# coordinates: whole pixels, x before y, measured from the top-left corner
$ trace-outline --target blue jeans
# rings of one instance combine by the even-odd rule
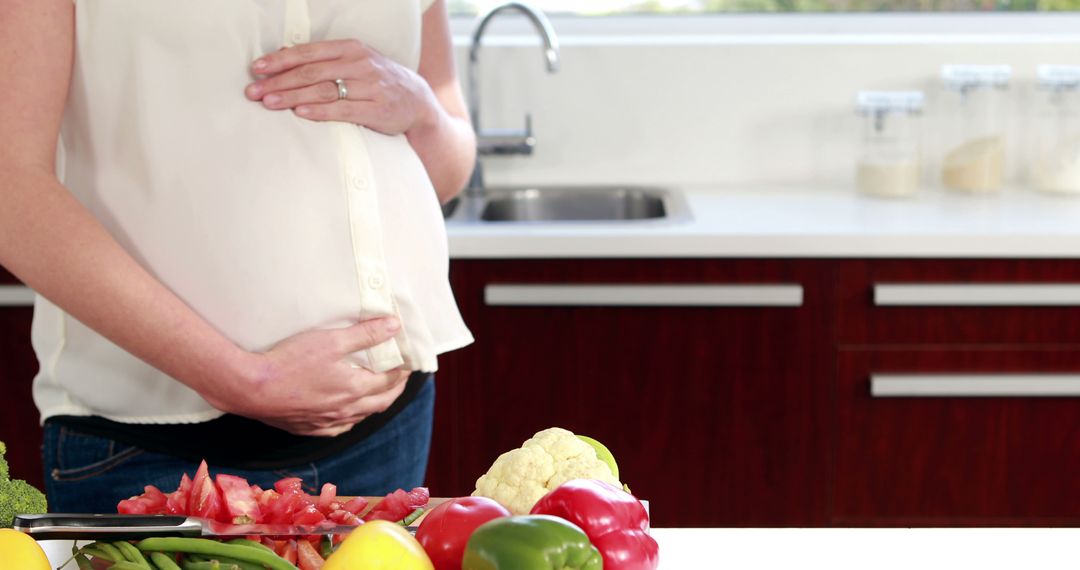
[[[153,485],[167,493],[176,490],[183,472],[193,476],[198,465],[188,461],[126,445],[112,440],[81,433],[59,426],[46,424],[44,441],[44,463],[49,507],[51,512],[114,513],[120,500],[142,493],[144,485]],[[319,461],[283,470],[219,470],[210,464],[210,474],[225,472],[239,476],[266,489],[272,488],[273,482],[284,477],[300,477],[308,493],[317,494],[324,482],[336,484],[340,495],[381,496],[400,488],[409,489],[422,485],[430,447],[435,391],[433,379],[428,379],[413,400],[379,430],[346,451]]]

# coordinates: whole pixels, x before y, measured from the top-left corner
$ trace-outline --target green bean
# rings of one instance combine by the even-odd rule
[[[320,552],[321,556],[325,559],[329,558],[334,552],[333,540],[329,537],[324,536],[320,542]]]
[[[81,548],[82,552],[90,556],[112,562],[119,562],[127,560],[123,555],[116,547],[109,543],[103,542],[95,542]]]
[[[109,566],[109,570],[144,570],[148,567],[133,562],[124,560],[117,562],[111,566]]]
[[[185,559],[182,565],[183,570],[226,570],[216,561],[193,561]]]
[[[143,551],[181,552],[211,556],[224,556],[242,561],[258,563],[269,567],[273,570],[296,570],[295,566],[277,555],[257,548],[222,543],[214,540],[194,538],[156,537],[144,539],[136,546]]]
[[[114,544],[127,560],[138,565],[141,568],[145,570],[152,570],[149,564],[143,555],[135,546],[128,542],[124,541],[117,541]]]
[[[78,551],[73,557],[79,569],[80,570],[94,570],[93,566],[89,559],[85,555]]]
[[[414,510],[401,521],[398,523],[404,526],[408,526],[414,522],[424,513],[425,509],[421,507]]]
[[[274,551],[266,545],[259,542],[248,539],[242,538],[228,540],[227,544],[257,548],[273,553]]]
[[[240,566],[215,559],[210,560],[203,560],[186,562],[183,566],[183,570],[242,570],[242,567]],[[262,566],[257,566],[261,570]]]
[[[150,554],[151,560],[157,567],[160,570],[181,570],[172,557],[160,552],[151,552]]]
[[[264,566],[257,563],[239,560],[223,556],[192,555],[188,555],[184,558],[196,562],[216,562],[220,563],[223,569],[234,570],[264,570]]]

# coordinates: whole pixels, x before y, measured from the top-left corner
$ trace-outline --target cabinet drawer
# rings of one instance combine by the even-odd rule
[[[1080,486],[1075,483],[1080,464],[1080,346],[1036,348],[1004,347],[959,350],[944,346],[906,350],[843,350],[839,352],[834,434],[833,525],[1080,525]]]
[[[871,260],[842,262],[838,295],[840,315],[838,337],[842,344],[1007,343],[1080,343],[1080,260]]]

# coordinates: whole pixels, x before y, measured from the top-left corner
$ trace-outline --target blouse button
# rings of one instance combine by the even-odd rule
[[[291,38],[294,43],[303,43],[305,38],[302,32],[297,31],[292,33]]]
[[[351,178],[351,184],[355,189],[360,190],[364,190],[367,188],[368,184],[367,180],[359,175],[356,175]]]
[[[379,289],[383,287],[386,282],[380,274],[373,274],[368,279],[368,286],[372,289]]]

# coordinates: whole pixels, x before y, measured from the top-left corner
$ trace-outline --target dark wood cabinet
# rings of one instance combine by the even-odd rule
[[[39,415],[32,399],[32,381],[38,369],[38,363],[30,342],[30,332],[33,313],[32,307],[22,301],[15,302],[6,298],[0,305],[0,395],[0,441],[7,443],[8,451],[6,456],[13,477],[26,480],[40,488],[44,487],[41,456],[42,432],[39,426]],[[11,287],[18,287],[18,281],[0,267],[0,287],[7,293],[20,293]]]
[[[878,525],[980,525],[1080,525],[1080,399],[1030,396],[964,397],[909,396],[905,397],[872,397],[869,379],[878,374],[910,374],[909,381],[962,382],[978,393],[980,385],[1001,380],[1003,374],[1019,385],[1041,382],[1047,373],[1080,375],[1080,346],[1029,347],[1007,346],[957,348],[939,345],[897,349],[841,350],[839,357],[835,422],[836,459],[833,491],[833,524],[845,526]]]
[[[1041,382],[1050,374],[1080,378],[1080,260],[533,259],[529,260],[453,260],[450,276],[464,317],[478,342],[443,357],[437,378],[436,421],[427,483],[436,496],[466,495],[499,454],[514,448],[538,430],[557,425],[605,441],[620,461],[623,477],[637,495],[651,500],[654,526],[821,526],[1080,525],[1080,398],[1021,395],[875,396],[870,388],[898,378],[980,382],[1012,373],[1011,381]],[[32,312],[28,306],[0,307],[0,440],[15,442],[10,453],[13,474],[40,485],[40,429],[29,389],[38,365],[28,342]],[[0,270],[0,285],[17,283]]]
[[[651,500],[655,526],[782,525],[820,525],[825,523],[826,415],[832,325],[830,266],[810,261],[593,260],[548,260],[540,261],[454,261],[453,283],[464,317],[477,338],[477,345],[444,357],[438,377],[437,423],[430,472],[434,494],[467,495],[498,454],[516,447],[535,432],[554,425],[596,437],[613,449],[626,481],[637,495]],[[490,302],[494,286],[652,285],[745,287],[749,306],[665,306],[696,302],[676,296],[640,301],[645,306],[627,306],[617,297],[601,298],[502,305]],[[799,306],[766,306],[768,301],[753,299],[755,293],[777,285],[802,292]]]

